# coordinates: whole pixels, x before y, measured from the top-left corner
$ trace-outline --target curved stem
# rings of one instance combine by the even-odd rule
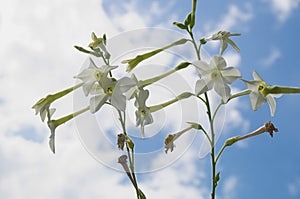
[[[223,152],[227,146],[227,145],[224,144],[221,149],[217,155],[216,159],[214,160],[215,164],[217,164],[218,160]]]

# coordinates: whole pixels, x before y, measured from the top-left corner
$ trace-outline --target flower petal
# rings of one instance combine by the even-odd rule
[[[251,92],[249,96],[250,96],[250,100],[252,108],[254,111],[261,107],[266,101],[266,99],[259,93],[255,92]]]
[[[211,68],[209,64],[203,61],[199,60],[192,63],[197,69],[198,69],[200,74],[202,75],[206,73],[206,71],[210,70]]]
[[[237,78],[241,78],[242,75],[241,74],[239,70],[233,67],[229,67],[227,68],[226,68],[222,70],[221,71],[222,77],[224,78],[225,82],[230,84],[234,82]]]
[[[251,89],[252,92],[256,92],[257,94],[258,90],[258,87],[261,82],[262,81],[254,81],[256,80],[252,81],[242,80],[246,85],[250,91]]]
[[[195,89],[195,93],[196,95],[200,95],[208,91],[209,90],[211,90],[213,85],[213,81],[209,81],[208,78],[203,78],[199,80],[196,83]]]
[[[137,83],[134,79],[127,77],[122,77],[124,78],[119,79],[117,85],[116,83],[116,87],[119,87],[121,92],[123,93],[127,91],[133,87],[137,85]]]
[[[91,98],[90,101],[90,109],[91,113],[95,113],[96,112],[102,107],[109,97],[109,95],[105,94],[101,94],[103,95],[98,95]]]
[[[217,81],[215,81],[214,88],[214,89],[222,98],[225,103],[227,102],[230,96],[230,92],[231,90],[229,86],[220,79]]]
[[[113,106],[117,108],[117,109],[121,111],[125,111],[126,105],[126,98],[122,93],[120,87],[115,87],[113,93],[112,92],[111,102]]]
[[[264,81],[256,71],[254,70],[252,75],[253,75],[254,80]]]
[[[225,68],[227,64],[226,63],[225,59],[221,56],[215,56],[211,59],[210,64],[210,65],[212,68],[223,69]]]
[[[271,115],[273,118],[276,110],[276,102],[272,95],[267,95],[266,98],[268,102],[271,114]]]

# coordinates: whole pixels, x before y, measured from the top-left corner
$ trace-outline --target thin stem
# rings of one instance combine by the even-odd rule
[[[134,170],[134,152],[133,148],[130,152],[129,147],[126,146],[127,153],[128,155],[130,171],[131,171],[132,179],[133,180],[132,182],[134,186],[136,189],[137,198],[139,198],[139,189],[138,187],[136,178]],[[122,112],[119,110],[117,110],[119,115],[119,119],[121,123],[122,128],[124,135],[128,136],[126,130],[125,124],[126,118],[126,116],[125,111],[122,118]]]
[[[194,38],[193,33],[192,31],[188,31],[189,34],[192,40],[191,41],[193,44],[194,48],[196,52],[197,59],[200,60],[201,60],[200,52],[200,48],[197,47],[197,43],[196,43]]]
[[[218,160],[223,152],[227,146],[227,145],[224,144],[221,149],[217,155],[216,159],[214,160],[215,164],[217,164]]]
[[[213,114],[212,121],[214,122],[216,115],[220,108],[223,104],[222,101],[218,104],[218,105]]]
[[[211,145],[212,145],[212,141],[209,136],[206,130],[202,128],[203,129],[201,129],[208,140],[210,144]]]

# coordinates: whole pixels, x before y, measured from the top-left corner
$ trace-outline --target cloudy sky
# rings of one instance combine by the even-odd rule
[[[117,154],[104,147],[100,154],[94,153],[91,141],[94,137],[86,139],[82,135],[81,120],[63,125],[57,130],[57,153],[53,156],[48,146],[49,129],[35,115],[31,107],[39,99],[50,93],[56,92],[74,85],[73,77],[81,70],[87,56],[75,50],[74,45],[86,46],[90,41],[90,34],[94,31],[99,35],[106,33],[111,42],[136,34],[141,35],[139,28],[155,27],[166,28],[155,40],[143,37],[140,43],[145,44],[150,41],[152,47],[183,34],[171,25],[173,21],[183,21],[191,6],[190,1],[175,0],[171,1],[105,0],[76,1],[40,0],[11,0],[0,2],[0,142],[0,197],[16,199],[39,198],[47,199],[54,198],[134,198],[134,190],[123,173],[117,171],[120,167],[116,162]],[[220,120],[223,131],[217,145],[217,149],[227,137],[248,133],[270,120],[278,127],[280,132],[272,138],[266,134],[248,140],[230,148],[221,157],[218,169],[221,173],[221,181],[218,187],[218,198],[232,199],[239,198],[300,198],[300,143],[299,128],[297,127],[300,95],[282,97],[278,99],[275,117],[271,118],[267,104],[255,112],[251,111],[248,96],[232,102],[226,110],[226,122]],[[243,35],[234,39],[240,48],[242,53],[237,54],[231,49],[224,55],[229,65],[237,66],[245,79],[252,79],[251,73],[255,69],[268,83],[282,85],[300,87],[298,49],[300,28],[299,24],[300,16],[299,0],[266,0],[244,1],[233,0],[219,1],[198,1],[197,20],[195,36],[199,38],[223,29]],[[201,150],[201,137],[191,133],[178,142],[174,154],[165,155],[161,146],[146,141],[145,144],[137,144],[142,155],[152,150],[157,152],[140,171],[140,186],[149,198],[184,198],[191,199],[208,198],[210,191],[210,161]],[[179,111],[184,119],[189,118],[191,110],[183,103],[179,109],[168,110],[154,116],[164,119],[165,123],[157,125],[163,135],[171,131],[180,130],[182,119],[178,123],[172,111]],[[79,101],[78,97],[68,96],[56,105],[59,116],[73,111],[73,104]],[[173,61],[168,53],[163,59],[156,58],[156,65],[171,65]],[[218,52],[217,45],[210,45],[205,50],[211,55]],[[103,132],[111,127],[107,124],[114,119],[100,122]],[[233,85],[236,91],[246,88],[240,81]],[[184,71],[182,76],[174,76],[176,80],[187,77],[192,74]],[[125,43],[119,42],[113,46],[123,50]],[[193,139],[193,146],[187,149],[184,144],[190,144]],[[169,37],[162,33],[176,32]],[[169,85],[168,89],[173,93],[173,85]],[[102,115],[112,113],[104,109]],[[162,87],[152,87],[159,92]],[[133,31],[128,36],[123,32]]]

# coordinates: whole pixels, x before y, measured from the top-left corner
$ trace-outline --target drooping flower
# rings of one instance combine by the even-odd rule
[[[165,138],[164,145],[165,149],[165,153],[169,152],[167,151],[170,150],[172,152],[174,150],[175,146],[174,141],[177,139],[186,132],[192,129],[193,128],[195,127],[191,126],[186,128],[181,131],[174,134],[167,134],[169,135]]]
[[[134,103],[137,108],[136,113],[135,111],[136,119],[136,126],[141,126],[142,139],[143,137],[144,139],[144,126],[149,124],[153,123],[153,120],[149,107],[146,106],[146,101],[149,96],[149,91],[147,90],[141,89],[136,95],[136,99],[135,103]]]
[[[49,139],[49,145],[52,152],[55,153],[55,131],[57,127],[67,122],[77,116],[89,110],[89,107],[85,108],[76,112],[63,117],[56,120],[51,120],[53,119],[48,118],[48,126],[51,132]]]
[[[241,77],[241,74],[239,70],[233,67],[226,67],[226,63],[225,59],[221,56],[214,56],[211,60],[209,64],[201,60],[193,62],[193,65],[197,68],[200,75],[200,80],[197,81],[195,91],[196,95],[199,95],[204,93],[214,88],[214,89],[222,98],[225,103],[226,103],[229,98],[231,89],[228,85],[232,83],[237,79]]]
[[[88,96],[94,84],[99,84],[102,88],[103,86],[103,84],[107,84],[107,80],[108,78],[107,76],[110,71],[118,67],[116,66],[112,66],[104,65],[99,68],[100,67],[97,67],[93,60],[90,57],[89,60],[89,67],[85,69],[80,73],[76,76],[73,78],[77,78],[83,81],[83,90],[85,95]]]
[[[275,97],[277,98],[281,96],[281,94],[267,94],[265,95],[264,89],[270,86],[259,76],[259,74],[255,71],[253,71],[253,76],[254,80],[251,81],[243,80],[246,85],[251,92],[250,94],[250,98],[251,106],[254,111],[258,109],[266,102],[268,102],[272,118],[274,116],[276,108],[276,102],[274,98]]]

